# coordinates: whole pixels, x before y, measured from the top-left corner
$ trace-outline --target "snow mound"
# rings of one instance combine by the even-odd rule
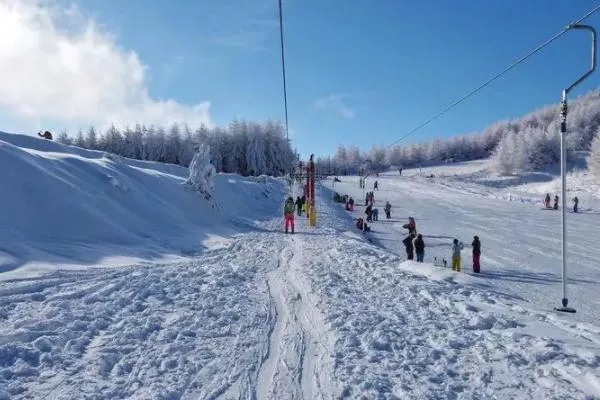
[[[214,197],[220,209],[216,212],[208,201],[183,188],[190,171],[180,166],[133,160],[98,151],[91,151],[23,135],[0,133],[0,169],[4,172],[0,178],[0,184],[3,189],[0,217],[0,279],[7,279],[21,273],[36,273],[51,269],[95,264],[112,265],[128,264],[141,259],[161,259],[191,254],[203,250],[202,242],[217,235],[224,237],[251,227],[279,206],[285,184],[284,180],[270,178],[258,180],[225,174],[216,176],[214,182]],[[250,208],[254,214],[249,217]]]

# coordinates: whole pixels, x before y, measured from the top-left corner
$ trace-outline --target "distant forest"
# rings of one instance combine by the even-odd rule
[[[507,175],[543,169],[560,161],[559,104],[541,108],[518,119],[501,121],[495,123],[480,133],[435,140],[427,143],[390,147],[375,146],[367,151],[362,151],[356,146],[340,145],[333,156],[316,159],[317,170],[323,174],[356,174],[369,160],[369,168],[374,171],[382,171],[392,168],[403,168],[490,158],[496,172]],[[281,176],[287,173],[298,158],[285,137],[283,125],[270,121],[263,123],[234,121],[227,127],[208,128],[203,126],[193,130],[187,126],[173,125],[169,128],[139,125],[121,130],[113,127],[102,133],[92,127],[85,133],[81,131],[73,138],[64,131],[56,138],[61,143],[110,152],[126,157],[188,166],[192,158],[195,146],[204,143],[210,145],[211,161],[217,171],[245,175],[262,175]],[[567,146],[569,152],[591,150],[588,165],[600,178],[600,90],[594,90],[569,103]]]
[[[57,141],[64,144],[73,145],[88,149],[104,151],[135,159],[175,164],[188,167],[193,157],[195,148],[201,144],[208,144],[210,148],[211,162],[218,172],[235,173],[246,176],[255,176],[262,175],[281,176],[288,172],[296,157],[286,138],[281,124],[273,122],[257,123],[242,121],[235,121],[226,128],[209,128],[202,126],[194,130],[187,126],[173,125],[168,128],[151,126],[137,125],[133,129],[127,128],[121,131],[113,126],[105,132],[100,132],[91,126],[85,133],[80,130],[75,137],[71,137],[67,132],[63,132],[58,136]]]
[[[541,170],[560,161],[560,141],[559,130],[560,126],[559,103],[539,109],[518,119],[497,122],[478,134],[458,136],[443,140],[435,140],[427,143],[387,148],[383,147],[374,147],[368,151],[362,151],[356,146],[340,146],[332,157],[318,158],[317,163],[319,170],[339,174],[356,174],[367,159],[372,170],[381,171],[392,168],[424,166],[434,164],[491,158],[494,169],[502,175],[517,174],[527,171]],[[600,177],[600,144],[597,138],[600,125],[600,90],[594,90],[569,103],[567,146],[569,152],[593,149],[589,162],[590,168],[597,170]]]

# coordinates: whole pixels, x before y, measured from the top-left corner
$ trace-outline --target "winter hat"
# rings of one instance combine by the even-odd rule
[[[474,239],[479,240],[479,237],[476,235],[475,234]]]
[[[453,241],[453,243],[457,244],[458,243],[458,239],[455,238]]]

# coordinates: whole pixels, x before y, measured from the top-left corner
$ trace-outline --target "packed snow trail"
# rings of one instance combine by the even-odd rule
[[[277,320],[270,338],[269,356],[262,366],[257,387],[257,399],[333,399],[331,384],[333,368],[330,359],[333,349],[333,343],[325,326],[321,315],[315,304],[302,272],[303,259],[302,239],[295,235],[288,239],[286,246],[281,254],[278,268],[268,273],[269,290],[277,312]]]

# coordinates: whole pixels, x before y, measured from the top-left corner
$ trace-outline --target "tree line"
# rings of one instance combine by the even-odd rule
[[[73,137],[64,131],[58,135],[57,141],[64,144],[77,146],[88,149],[109,152],[128,158],[174,164],[188,167],[194,155],[195,149],[201,144],[209,144],[211,161],[217,172],[234,173],[246,176],[256,176],[261,175],[280,176],[284,175],[297,157],[286,138],[282,124],[270,121],[259,123],[236,120],[226,127],[209,128],[203,125],[194,130],[186,125],[174,124],[168,127],[137,125],[133,128],[118,129],[113,125],[103,133],[91,126],[85,133],[81,130]]]
[[[379,146],[363,152],[356,146],[347,146],[340,145],[333,156],[317,158],[317,167],[322,173],[343,174],[357,174],[367,160],[372,170],[379,172],[390,169],[432,165],[446,163],[491,158],[492,169],[503,175],[517,174],[527,171],[540,170],[560,162],[560,124],[559,103],[539,109],[520,118],[496,122],[482,132],[404,146],[385,147]],[[600,125],[600,90],[593,90],[588,93],[570,102],[567,123],[567,148],[569,156],[574,151],[591,151],[587,164],[600,175],[600,140],[598,136]]]

